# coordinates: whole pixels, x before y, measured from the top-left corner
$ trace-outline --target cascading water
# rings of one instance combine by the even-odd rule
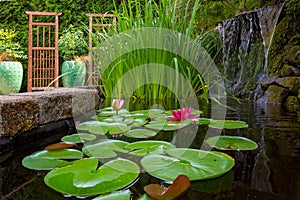
[[[277,21],[283,6],[283,3],[275,6],[270,6],[260,9],[235,15],[235,18],[223,21],[220,30],[221,39],[223,43],[223,60],[225,80],[227,89],[235,95],[239,97],[253,99],[257,97],[255,96],[261,92],[260,83],[263,78],[267,77],[268,74],[267,69],[267,59],[270,46]]]

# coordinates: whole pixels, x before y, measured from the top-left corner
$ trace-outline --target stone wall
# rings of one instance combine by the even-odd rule
[[[268,60],[268,69],[269,77],[262,81],[261,85],[264,90],[259,101],[279,105],[284,107],[291,112],[300,112],[300,41],[300,0],[290,0],[283,9],[273,37],[273,41],[270,50]]]
[[[8,136],[13,137],[15,136],[44,124],[61,120],[72,118],[80,118],[92,115],[98,105],[99,101],[98,91],[94,88],[81,87],[77,88],[62,88],[52,89],[45,91],[35,92],[4,95],[0,95],[0,137]]]

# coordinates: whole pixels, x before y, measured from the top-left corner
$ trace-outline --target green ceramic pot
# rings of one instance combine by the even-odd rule
[[[63,84],[65,87],[76,86],[81,86],[85,85],[86,77],[86,66],[84,62],[78,61],[65,61],[62,66],[62,80]]]
[[[20,62],[4,61],[2,62],[1,60],[0,65],[0,94],[5,94],[18,93],[20,90],[22,84],[23,74],[23,68],[21,63]]]

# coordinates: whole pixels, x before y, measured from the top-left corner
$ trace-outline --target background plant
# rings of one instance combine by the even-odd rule
[[[28,51],[28,17],[24,11],[61,12],[64,14],[59,17],[59,30],[67,29],[69,25],[80,26],[83,24],[88,25],[88,20],[87,13],[108,13],[114,10],[122,11],[123,7],[119,4],[127,2],[118,0],[113,1],[97,0],[42,0],[20,1],[13,0],[9,1],[0,1],[0,29],[14,29],[16,34],[15,41],[18,41],[24,53]],[[229,1],[203,1],[195,17],[194,26],[198,27],[199,33],[201,28],[214,28],[219,21],[232,17],[240,12],[228,4]],[[231,2],[238,7],[242,9],[243,2],[247,3],[244,10],[248,10],[271,4],[278,3],[277,1],[263,0],[257,1],[251,0],[247,1],[241,0],[235,0]],[[192,5],[195,0],[178,0],[177,5],[183,8],[187,7],[187,2]],[[23,60],[22,63],[24,70],[24,77],[27,76],[27,60]],[[21,91],[26,91],[27,79],[24,78]],[[192,15],[192,6],[191,5],[185,13]],[[39,21],[43,20],[48,17],[39,17]],[[165,23],[173,23],[167,21],[166,18]],[[141,4],[144,4],[144,1],[140,1]],[[187,19],[191,18],[186,15]],[[133,12],[135,8],[132,7]]]
[[[111,36],[110,32],[116,34],[135,29],[150,27],[161,28],[175,31],[186,35],[186,36],[197,40],[198,45],[204,47],[206,51],[210,53],[215,57],[219,51],[218,41],[216,31],[210,31],[206,29],[200,29],[196,22],[196,15],[201,5],[200,1],[195,1],[192,5],[189,1],[183,9],[177,1],[170,1],[164,0],[157,2],[152,0],[142,1],[122,1],[120,8],[115,5],[115,11],[118,21],[117,26],[117,30],[111,30],[106,32],[100,36],[94,35],[94,41],[99,41],[97,46],[101,46],[101,42],[107,37]],[[157,74],[157,81],[168,78],[170,83],[173,83],[179,86],[183,85],[183,81],[189,81],[194,89],[194,93],[208,99],[207,91],[207,87],[202,77],[192,65],[186,60],[171,52],[155,49],[139,49],[123,55],[104,70],[97,72],[100,74],[103,86],[103,92],[106,97],[111,98],[119,98],[126,94],[126,88],[121,85],[117,85],[117,83],[125,73],[130,71],[135,67],[150,63],[156,63],[171,67],[179,73],[184,76],[185,80],[174,77],[167,77],[163,68],[151,73]],[[166,87],[158,84],[147,84],[135,90],[133,97],[139,99],[149,98],[150,99],[176,99],[175,93]],[[118,91],[117,96],[113,96],[112,92],[116,87]],[[141,82],[138,77],[133,76],[137,84]],[[107,51],[117,51],[112,49],[111,50],[108,46]],[[98,55],[100,55],[103,49],[99,49]],[[185,93],[183,87],[179,93]],[[169,41],[176,43],[177,41]],[[176,40],[180,38],[173,38]],[[190,49],[184,49],[187,51]]]
[[[18,61],[27,58],[26,54],[21,49],[21,47],[19,43],[12,40],[15,38],[16,34],[15,30],[4,29],[0,29],[0,61]]]
[[[89,50],[88,45],[87,38],[82,29],[81,28],[70,25],[68,29],[64,30],[59,39],[59,52],[61,57],[65,60],[73,60],[83,55],[87,55]]]

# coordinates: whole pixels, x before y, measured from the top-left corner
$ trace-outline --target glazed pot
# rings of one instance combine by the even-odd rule
[[[0,94],[5,94],[18,93],[20,90],[22,84],[23,74],[23,68],[21,63],[20,62],[6,61],[1,61],[0,64]]]
[[[62,66],[62,78],[63,86],[67,87],[74,86],[81,86],[85,85],[86,77],[86,66],[84,62],[80,61],[65,61]]]

